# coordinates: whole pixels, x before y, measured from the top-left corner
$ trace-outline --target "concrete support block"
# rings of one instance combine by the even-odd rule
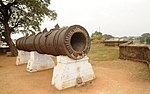
[[[52,80],[52,85],[53,85],[59,90],[60,90],[71,87],[76,86],[84,85],[86,82],[91,81],[95,78],[95,74],[94,73],[91,65],[88,61],[88,57],[84,57],[83,59],[78,60],[74,60],[66,56],[58,56],[57,59],[57,64],[54,68]]]
[[[30,52],[30,58],[27,65],[27,71],[32,72],[41,71],[39,70],[44,70],[52,68],[54,68],[55,65],[53,60],[51,59],[50,55],[42,54],[40,54],[36,52]]]
[[[18,55],[16,59],[16,65],[19,65],[28,63],[29,58],[30,56],[30,52],[23,51],[19,50],[18,53]]]

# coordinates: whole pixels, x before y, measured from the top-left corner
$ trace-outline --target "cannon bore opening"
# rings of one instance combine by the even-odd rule
[[[85,49],[86,43],[86,38],[84,34],[80,32],[76,32],[78,33],[74,33],[71,38],[71,44],[72,48],[76,51],[83,51]]]

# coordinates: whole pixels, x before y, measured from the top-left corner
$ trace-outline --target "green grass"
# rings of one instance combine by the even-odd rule
[[[117,47],[104,46],[103,44],[91,44],[91,48],[88,54],[88,56],[89,56],[91,60],[96,61],[104,61],[117,60],[119,55],[119,48]]]
[[[91,64],[97,66],[105,67],[106,68],[117,69],[121,69],[130,71],[133,75],[132,74],[133,78],[137,78],[143,80],[149,81],[150,83],[150,73],[148,68],[146,64],[141,62],[135,62],[128,60],[120,60],[118,59],[119,55],[119,47],[116,47],[104,46],[104,44],[96,43],[98,44],[91,44],[91,48],[88,54],[89,59]]]

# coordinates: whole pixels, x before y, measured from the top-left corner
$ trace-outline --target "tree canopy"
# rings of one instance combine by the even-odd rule
[[[104,40],[108,40],[115,37],[113,37],[113,36],[108,34],[104,34],[103,37],[106,39]]]
[[[142,37],[139,37],[141,43],[143,43],[150,44],[150,33],[144,33],[140,36]]]
[[[150,35],[150,33],[144,33],[140,36],[145,37],[149,37]]]
[[[50,3],[50,0],[0,0],[0,32],[4,32],[3,36],[4,36],[7,43],[10,47],[10,49],[13,53],[13,51],[15,48],[15,47],[10,37],[11,33],[21,32],[38,31],[40,30],[40,25],[43,20],[46,16],[52,20],[55,20],[57,16],[56,12],[54,10],[50,10],[48,7]]]
[[[96,30],[93,34],[92,32],[91,39],[96,39],[101,40],[102,36],[102,33],[97,31]]]
[[[47,16],[52,20],[56,19],[57,13],[53,10],[48,9],[49,3],[50,5],[50,0],[0,0],[0,26],[1,30],[0,31],[5,30],[5,27],[4,22],[8,22],[9,26],[10,27],[12,31],[10,32],[14,32],[14,33],[19,31],[26,32],[31,30],[34,31],[39,31],[40,29],[40,25],[44,18]]]

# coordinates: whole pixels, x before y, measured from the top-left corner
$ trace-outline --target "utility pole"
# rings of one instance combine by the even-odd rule
[[[99,33],[100,31],[100,25],[99,27]]]

